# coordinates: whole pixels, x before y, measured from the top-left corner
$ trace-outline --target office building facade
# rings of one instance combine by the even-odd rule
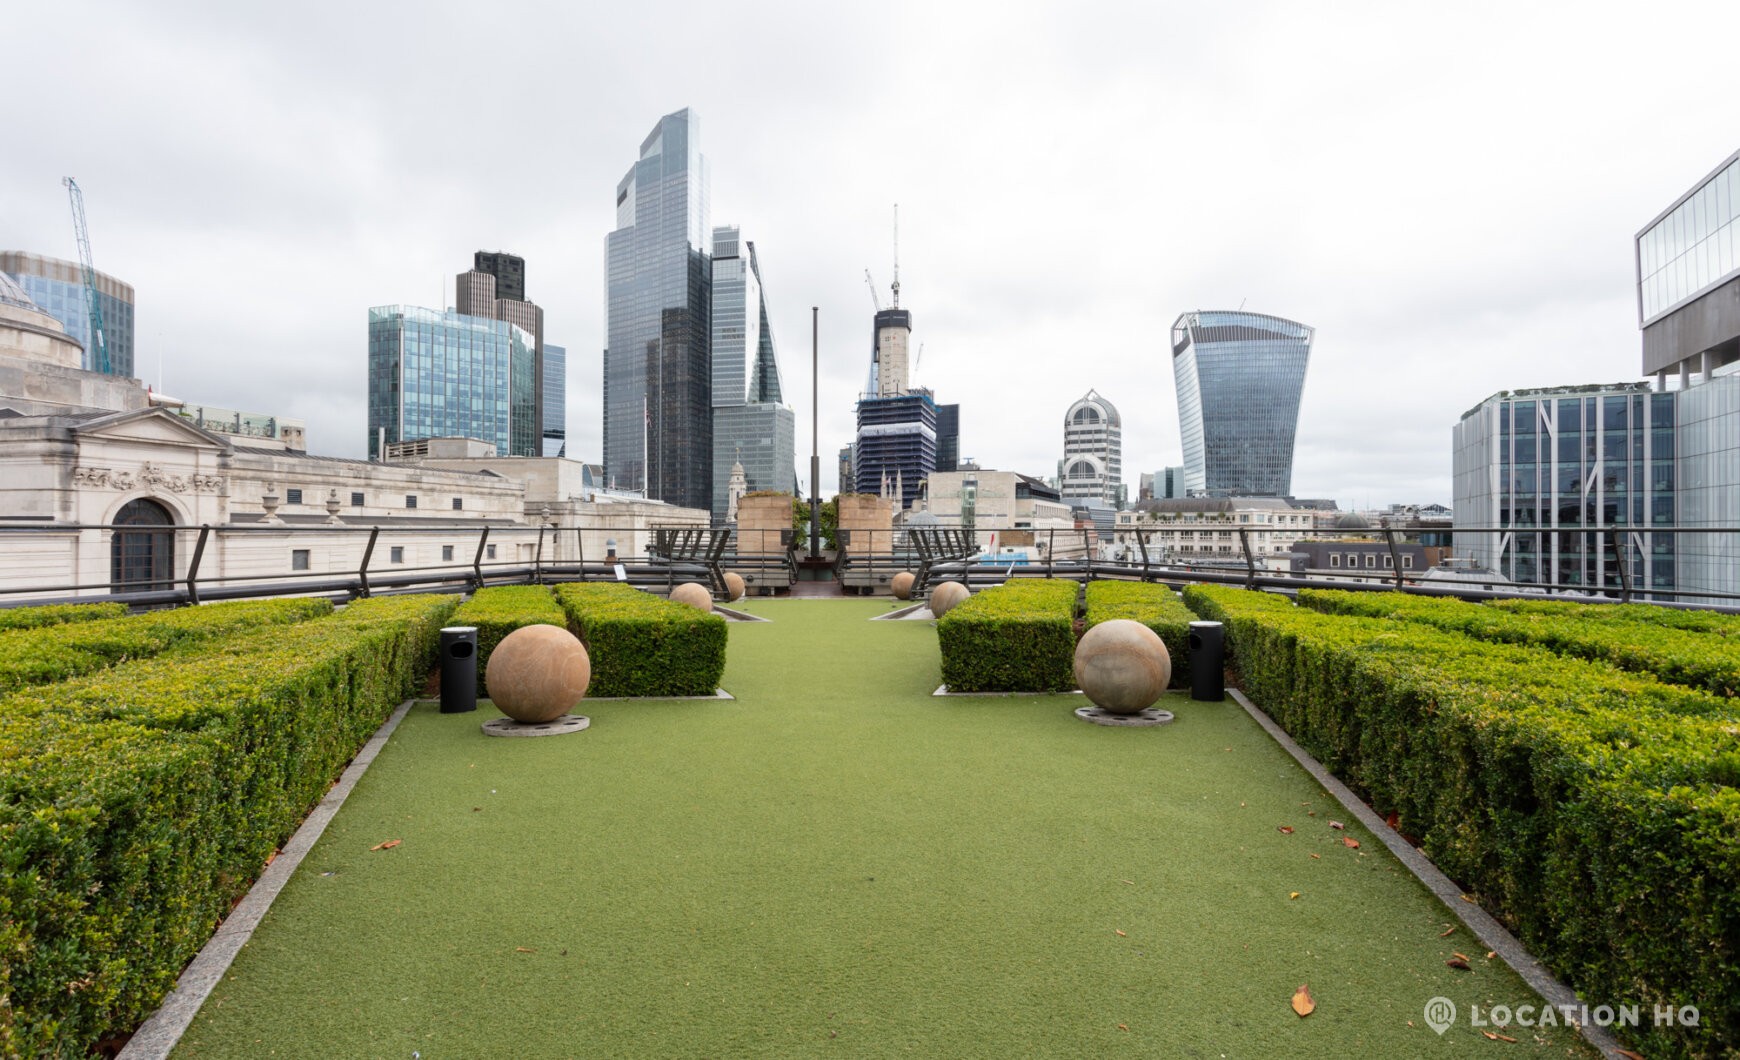
[[[457,276],[455,287],[455,307],[460,314],[506,321],[525,330],[533,336],[535,349],[534,370],[536,391],[540,396],[536,410],[538,435],[543,437],[545,351],[543,309],[525,298],[525,266],[523,258],[502,252],[477,251],[474,255],[474,268]]]
[[[1644,373],[1657,376],[1658,389],[1665,389],[1669,376],[1677,376],[1681,389],[1715,378],[1718,371],[1740,360],[1740,152],[1734,153],[1637,233],[1634,250]]]
[[[1464,415],[1453,433],[1454,510],[1457,527],[1494,529],[1493,533],[1457,533],[1457,553],[1514,581],[1587,592],[1617,592],[1625,587],[1670,594],[1679,584],[1675,535],[1649,533],[1650,528],[1674,528],[1679,471],[1676,393],[1653,393],[1645,383],[1516,391],[1494,395]],[[1619,553],[1612,546],[1615,531],[1622,540]]]
[[[1060,492],[1065,501],[1095,500],[1114,507],[1122,506],[1123,494],[1121,471],[1121,418],[1115,406],[1096,391],[1092,390],[1070,406],[1064,417],[1063,459],[1059,463]]]
[[[741,465],[748,491],[791,489],[795,480],[795,413],[783,403],[783,390],[755,243],[743,239],[738,226],[713,228],[711,314],[712,489],[711,508],[715,522],[726,522],[731,508],[729,482],[734,465]]]
[[[1172,350],[1187,490],[1210,496],[1289,496],[1299,408],[1314,332],[1311,327],[1278,317],[1248,312],[1201,311],[1181,315],[1172,328]]]
[[[857,404],[857,438],[854,454],[855,492],[882,495],[888,490],[897,502],[897,511],[908,509],[919,494],[923,484],[936,468],[937,442],[937,407],[929,391],[918,390],[891,397],[865,398]]]
[[[607,479],[619,488],[644,490],[647,496],[687,507],[711,508],[713,489],[710,298],[712,287],[708,180],[705,160],[699,150],[699,121],[692,111],[685,109],[663,117],[641,144],[639,156],[616,188],[617,227],[606,240],[606,346],[603,359],[603,453]]]
[[[91,337],[89,305],[81,264],[22,251],[0,251],[0,271],[10,275],[40,309],[61,322],[70,338],[84,346],[83,370],[97,371],[97,351]],[[136,369],[135,348],[134,287],[98,270],[95,275],[99,308],[102,314],[109,361],[108,375],[133,378]]]
[[[956,471],[961,463],[960,450],[960,404],[938,404],[937,409],[937,429],[938,433],[936,471]]]
[[[566,348],[561,346],[546,343],[543,348],[540,406],[541,416],[541,450],[544,457],[566,456]]]
[[[371,308],[369,315],[368,422],[370,459],[383,459],[382,445],[435,437],[468,437],[492,443],[501,456],[537,456],[540,451],[535,370],[536,350],[534,337],[522,327],[503,320],[409,306],[392,305]]]

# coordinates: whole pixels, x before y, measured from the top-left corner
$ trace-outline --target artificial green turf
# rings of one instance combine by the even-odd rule
[[[1569,1030],[1509,1030],[1517,1046],[1485,1040],[1468,1022],[1468,1005],[1540,1003],[1463,928],[1439,938],[1451,916],[1362,828],[1329,829],[1342,812],[1237,706],[1169,698],[1177,723],[1152,729],[1105,729],[1073,718],[1081,696],[931,698],[940,673],[933,622],[866,622],[890,606],[878,600],[747,601],[742,607],[775,622],[732,624],[724,686],[737,701],[596,702],[582,708],[594,722],[584,734],[533,740],[484,738],[477,725],[492,714],[446,715],[420,703],[402,724],[196,1020],[176,1056],[467,1057],[812,1055],[1309,1057],[1462,1055],[1481,1047],[1593,1057]],[[1442,1038],[1426,1028],[1421,1009],[1434,994],[1453,998],[1464,1015]],[[1303,1020],[1288,1005],[1298,985],[1309,983],[1319,1008]],[[1456,950],[1474,957],[1471,973],[1445,967]]]

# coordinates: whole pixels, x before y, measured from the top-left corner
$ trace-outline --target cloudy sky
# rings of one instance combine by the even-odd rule
[[[1181,461],[1167,332],[1180,311],[1245,306],[1317,328],[1299,429],[1293,492],[1359,506],[1450,500],[1449,433],[1462,412],[1497,389],[1635,379],[1640,365],[1631,245],[1634,232],[1740,145],[1732,61],[1740,4],[1425,4],[1391,3],[463,4],[8,3],[0,7],[8,71],[0,154],[0,247],[76,258],[62,175],[84,186],[96,266],[136,286],[138,374],[178,398],[306,419],[313,452],[353,457],[365,452],[366,309],[379,303],[452,304],[453,278],[481,247],[525,256],[529,297],[547,308],[546,338],[569,348],[569,453],[599,459],[604,236],[614,223],[614,188],[660,114],[694,107],[712,172],[712,223],[738,223],[758,246],[803,456],[810,451],[810,306],[819,306],[822,485],[829,493],[868,365],[872,306],[863,271],[891,281],[891,204],[900,203],[900,283],[924,350],[919,382],[962,408],[962,450],[986,467],[1052,474],[1070,401],[1095,387],[1123,411],[1125,477]]]

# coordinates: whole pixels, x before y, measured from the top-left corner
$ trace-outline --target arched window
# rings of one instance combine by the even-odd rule
[[[111,591],[115,593],[169,589],[174,575],[174,553],[173,516],[164,506],[153,500],[141,498],[125,504],[115,516],[111,547]]]

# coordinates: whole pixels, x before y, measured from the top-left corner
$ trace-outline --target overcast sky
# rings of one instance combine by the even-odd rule
[[[84,187],[96,266],[136,287],[138,374],[177,398],[306,419],[312,452],[357,457],[366,451],[366,309],[378,304],[448,305],[475,249],[505,249],[527,259],[528,297],[546,308],[546,340],[569,347],[569,454],[599,460],[604,236],[614,224],[614,188],[661,114],[693,107],[712,174],[712,223],[739,223],[758,248],[805,478],[811,442],[810,306],[819,306],[822,487],[831,493],[871,351],[870,269],[888,296],[892,203],[900,203],[900,284],[924,350],[918,382],[962,407],[962,452],[989,468],[1054,474],[1066,406],[1093,387],[1123,412],[1125,478],[1181,461],[1168,328],[1181,311],[1246,307],[1317,328],[1300,419],[1293,492],[1359,506],[1450,501],[1450,428],[1465,410],[1498,389],[1636,379],[1640,368],[1631,238],[1654,215],[1740,146],[1733,63],[1740,4],[1420,4],[1388,3],[883,4],[5,3],[0,11],[8,61],[0,152],[0,247],[77,258],[62,175]]]

